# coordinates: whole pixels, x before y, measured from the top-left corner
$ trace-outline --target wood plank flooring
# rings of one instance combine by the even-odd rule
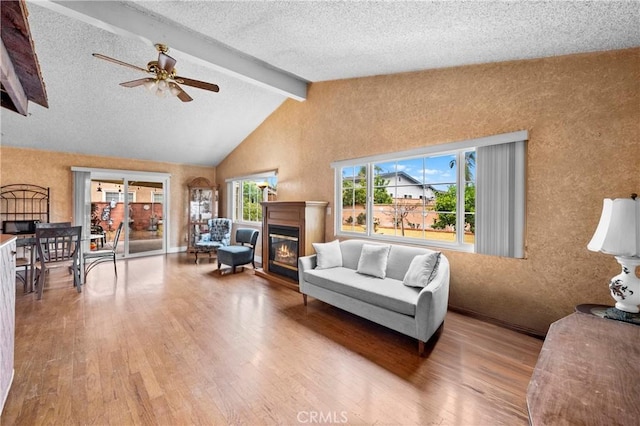
[[[527,425],[525,392],[543,341],[449,311],[443,331],[426,358],[417,357],[417,341],[311,298],[305,308],[300,294],[257,277],[250,269],[235,275],[217,275],[215,262],[202,261],[196,266],[184,253],[118,261],[119,278],[115,281],[111,264],[98,265],[89,275],[82,294],[76,293],[68,276],[54,274],[40,301],[17,285],[15,379],[1,418],[1,425],[80,424],[116,425],[335,424],[466,425]]]

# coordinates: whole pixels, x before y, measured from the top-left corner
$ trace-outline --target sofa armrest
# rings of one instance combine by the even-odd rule
[[[431,337],[443,322],[447,312],[449,291],[450,271],[448,260],[442,253],[438,267],[438,271],[436,276],[432,282],[419,293],[416,309],[416,322],[418,339],[425,342]]]
[[[299,257],[298,260],[298,274],[300,291],[304,290],[304,273],[306,270],[310,270],[315,268],[317,264],[317,254],[307,256]]]

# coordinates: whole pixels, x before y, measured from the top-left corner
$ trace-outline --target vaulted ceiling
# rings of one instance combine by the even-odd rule
[[[490,2],[348,2],[155,1],[99,2],[28,1],[29,22],[48,97],[49,109],[30,103],[28,117],[2,108],[2,145],[211,166],[219,163],[289,97],[303,103],[308,85],[314,82],[508,60],[525,59],[640,46],[640,5],[637,1],[589,2]],[[168,44],[179,75],[220,85],[219,93],[183,86],[194,101],[184,103],[173,97],[158,98],[142,87],[124,88],[119,83],[146,77],[142,72],[94,58],[91,53],[100,53],[143,68],[158,56],[153,43]]]

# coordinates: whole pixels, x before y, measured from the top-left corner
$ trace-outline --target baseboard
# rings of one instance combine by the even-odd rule
[[[533,329],[531,329],[514,324],[494,318],[488,316],[474,311],[449,305],[448,304],[448,309],[454,312],[496,325],[518,332],[524,334],[537,338],[544,339],[545,334]]]

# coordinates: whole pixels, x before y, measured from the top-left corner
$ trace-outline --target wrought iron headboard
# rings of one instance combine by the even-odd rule
[[[50,222],[50,189],[36,185],[26,184],[12,184],[0,187],[0,221],[22,221],[27,220],[43,222]]]

